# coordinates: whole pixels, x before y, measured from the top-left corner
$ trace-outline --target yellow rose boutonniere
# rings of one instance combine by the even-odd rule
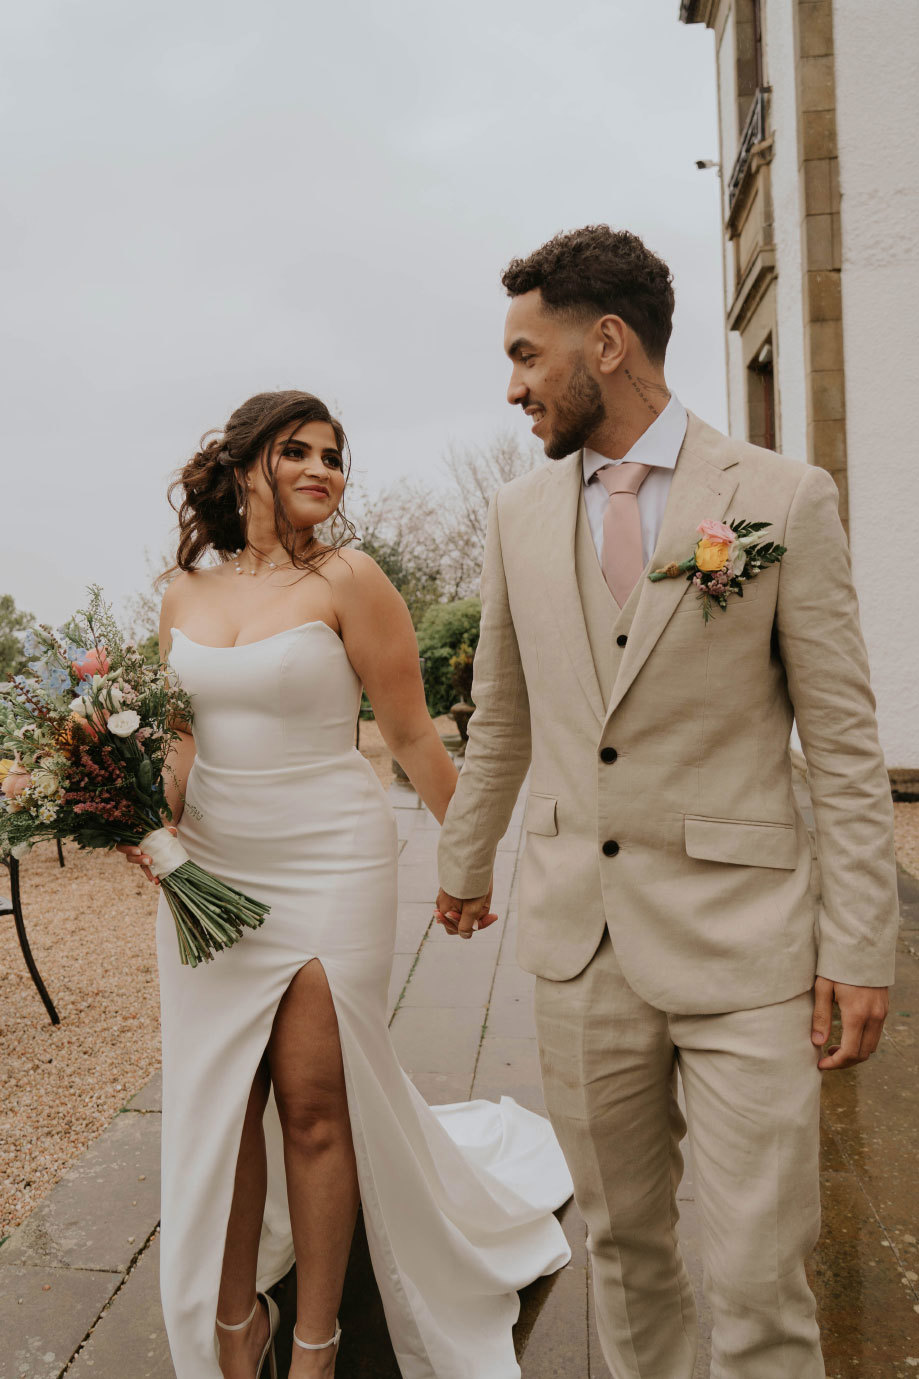
[[[701,534],[691,557],[679,563],[674,562],[648,575],[652,583],[684,574],[697,590],[705,624],[711,619],[713,603],[726,610],[729,595],[743,596],[743,585],[768,566],[780,562],[787,549],[773,542],[757,543],[757,536],[772,524],[765,522],[749,522],[738,518],[728,525],[713,519],[705,519],[696,530]]]

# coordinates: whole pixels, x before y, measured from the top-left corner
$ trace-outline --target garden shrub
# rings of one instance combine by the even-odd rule
[[[449,603],[436,605],[428,609],[421,621],[418,631],[419,654],[425,660],[424,677],[428,709],[434,717],[446,713],[461,696],[456,677],[458,665],[466,661],[468,654],[474,652],[478,642],[481,613],[481,603],[477,597],[470,597]]]

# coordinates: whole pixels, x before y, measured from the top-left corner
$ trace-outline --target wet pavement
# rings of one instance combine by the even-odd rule
[[[0,1379],[174,1379],[159,1310],[157,1221],[158,1079],[152,1080],[0,1250]],[[885,1039],[868,1064],[825,1080],[822,1125],[823,1232],[811,1269],[823,1329],[828,1379],[905,1379],[919,1374],[919,1214],[917,1206],[915,1132],[919,1119],[916,1072],[919,1043],[919,884],[904,875],[901,956]],[[437,827],[410,790],[393,788],[401,841],[399,921],[390,1002],[393,1038],[404,1066],[428,1100],[435,1103],[506,1093],[539,1112],[542,1108],[532,1017],[533,980],[515,964],[516,884],[521,824],[519,806],[499,853],[494,904],[502,920],[461,948],[430,923]],[[570,1202],[561,1216],[573,1250],[569,1266],[523,1291],[515,1338],[523,1379],[608,1379],[593,1324],[584,1227]],[[341,1309],[342,1337],[337,1379],[399,1379],[359,1222]],[[681,1235],[699,1301],[703,1341],[694,1379],[708,1377],[710,1321],[701,1292],[701,1234],[689,1165],[680,1191]],[[291,1274],[275,1290],[284,1312],[292,1319],[295,1281]],[[280,1356],[285,1376],[290,1355]]]

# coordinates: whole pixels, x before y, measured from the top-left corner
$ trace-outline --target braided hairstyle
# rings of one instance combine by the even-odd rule
[[[329,424],[347,461],[346,478],[350,468],[350,453],[343,427],[321,400],[310,393],[290,390],[255,394],[234,411],[221,431],[206,433],[196,454],[177,472],[168,490],[169,503],[178,514],[179,536],[175,564],[164,576],[194,569],[210,551],[226,559],[246,544],[245,516],[239,510],[246,507],[246,471],[258,461],[274,494],[275,519],[278,536],[294,567],[309,571],[317,569],[332,552],[356,540],[356,530],[344,512],[344,499],[331,520],[327,543],[320,549],[314,539],[304,545],[301,533],[293,526],[279,496],[270,456],[273,441],[285,430],[292,436],[303,424],[317,420]]]

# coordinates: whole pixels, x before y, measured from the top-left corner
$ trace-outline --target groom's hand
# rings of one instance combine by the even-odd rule
[[[842,1026],[841,1043],[828,1048],[818,1062],[818,1069],[825,1071],[847,1068],[866,1060],[878,1047],[889,1006],[888,988],[884,987],[865,987],[848,985],[817,976],[814,989],[815,997],[812,1027],[812,1043],[817,1046],[823,1046],[830,1037],[833,1000],[838,1005]]]
[[[461,899],[450,895],[442,889],[439,890],[433,916],[449,936],[457,935],[468,940],[476,930],[481,930],[496,921],[498,916],[490,910],[493,884],[484,897]]]

